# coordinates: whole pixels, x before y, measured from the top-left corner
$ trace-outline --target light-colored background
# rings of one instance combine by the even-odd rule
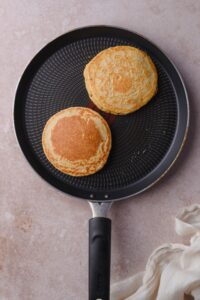
[[[147,259],[153,249],[162,243],[179,240],[174,231],[173,217],[181,207],[200,201],[200,159],[199,155],[200,139],[198,132],[200,125],[200,63],[200,2],[196,0],[141,0],[119,1],[99,0],[56,0],[0,0],[0,7],[0,156],[1,160],[0,169],[0,300],[72,300],[87,299],[88,227],[88,220],[92,215],[86,202],[76,200],[55,190],[41,179],[26,162],[16,142],[13,127],[13,103],[17,84],[24,69],[31,59],[45,44],[63,33],[77,27],[95,24],[105,24],[124,27],[142,34],[161,47],[175,63],[183,75],[189,92],[191,107],[191,125],[186,146],[175,166],[161,182],[146,192],[132,199],[115,204],[110,212],[113,222],[112,249],[112,282],[126,277],[144,268]]]

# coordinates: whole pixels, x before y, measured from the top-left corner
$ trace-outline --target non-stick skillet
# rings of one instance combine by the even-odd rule
[[[47,45],[35,56],[26,69],[20,81],[15,98],[14,119],[17,137],[22,150],[28,161],[38,174],[53,186],[66,193],[89,201],[93,212],[93,217],[89,222],[89,300],[95,300],[100,299],[109,300],[110,272],[110,248],[111,220],[106,217],[108,209],[113,201],[126,198],[137,194],[149,188],[165,174],[176,159],[182,147],[187,133],[189,117],[189,108],[186,90],[179,73],[171,61],[153,44],[138,34],[122,29],[104,26],[98,26],[78,29],[63,35],[59,37]],[[135,46],[147,52],[153,60],[157,68],[159,76],[158,93],[147,105],[136,112],[125,116],[114,116],[101,112],[91,103],[84,85],[83,70],[88,61],[103,49],[116,45],[130,45]],[[85,106],[99,111],[109,124],[112,132],[113,145],[109,160],[103,170],[93,175],[85,177],[72,177],[64,174],[55,169],[47,160],[42,150],[41,137],[45,123],[52,115],[60,110],[72,106]]]

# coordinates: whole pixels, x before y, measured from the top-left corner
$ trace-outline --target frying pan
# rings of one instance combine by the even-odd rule
[[[58,189],[73,196],[89,201],[93,212],[93,218],[89,220],[89,300],[103,299],[109,300],[110,272],[110,252],[111,220],[106,217],[108,209],[113,201],[126,198],[137,194],[147,189],[160,179],[169,169],[175,161],[184,143],[188,127],[189,117],[189,107],[187,93],[182,79],[175,66],[159,48],[143,37],[135,33],[119,28],[103,26],[95,26],[78,29],[62,35],[47,45],[35,56],[26,69],[19,83],[16,94],[14,112],[14,119],[16,134],[23,153],[35,171],[49,183]],[[154,62],[158,71],[158,92],[148,104],[134,113],[124,116],[116,116],[101,112],[91,103],[84,85],[83,72],[85,66],[100,50],[117,45],[129,45],[137,47],[147,52]],[[58,111],[71,106],[84,106],[92,108],[102,114],[109,124],[112,132],[112,150],[107,164],[99,173],[85,177],[71,177],[56,170],[47,160],[42,150],[41,137],[44,126],[47,120]]]

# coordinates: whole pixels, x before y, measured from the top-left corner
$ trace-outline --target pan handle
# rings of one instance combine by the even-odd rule
[[[89,220],[89,300],[110,300],[110,268],[111,246],[111,220],[105,217],[96,217]]]

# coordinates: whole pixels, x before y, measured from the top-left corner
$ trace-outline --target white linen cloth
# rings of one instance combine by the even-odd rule
[[[195,300],[200,300],[200,205],[197,204],[183,209],[175,218],[175,232],[179,235],[190,240],[189,245],[181,244],[165,244],[156,249],[149,258],[146,266],[146,270],[118,283],[113,284],[111,287],[111,300],[184,300],[185,295],[189,295],[193,296]]]

